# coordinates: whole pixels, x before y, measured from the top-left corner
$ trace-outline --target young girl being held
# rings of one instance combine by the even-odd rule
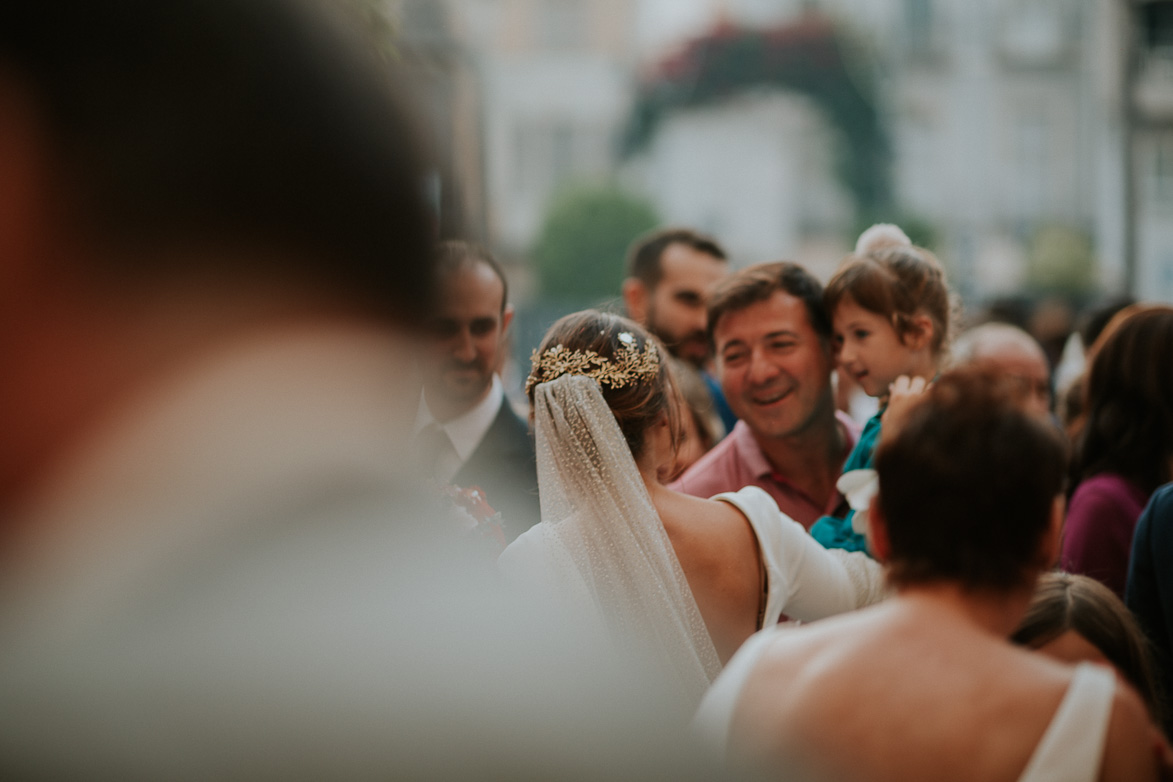
[[[901,237],[901,241],[886,239],[871,248],[858,248],[856,253],[847,257],[825,289],[825,305],[833,320],[833,331],[838,364],[872,396],[880,400],[880,411],[868,422],[844,466],[844,473],[871,468],[882,426],[895,427],[910,395],[916,395],[937,375],[946,349],[951,305],[943,271],[934,255]],[[824,516],[811,527],[811,534],[826,547],[868,551],[862,521],[852,509],[843,518]]]

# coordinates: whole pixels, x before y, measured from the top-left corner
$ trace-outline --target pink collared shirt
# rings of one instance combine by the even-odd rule
[[[777,473],[759,447],[745,421],[738,421],[730,434],[685,471],[669,488],[688,494],[707,498],[722,492],[736,491],[747,485],[758,486],[767,492],[775,501],[782,512],[791,517],[808,529],[821,516],[834,514],[845,500],[837,490],[825,505],[818,503],[787,480],[786,476]],[[859,436],[859,426],[842,411],[836,411],[836,417],[846,438],[843,462]]]

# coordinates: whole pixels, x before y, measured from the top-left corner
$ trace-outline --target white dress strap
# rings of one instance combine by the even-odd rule
[[[693,719],[693,732],[700,737],[719,758],[725,758],[733,714],[745,684],[769,643],[784,626],[775,625],[753,634],[735,653],[714,683],[707,691]]]
[[[1077,667],[1066,694],[1018,782],[1092,782],[1098,778],[1106,735],[1113,708],[1116,680],[1115,673],[1109,667],[1088,663],[1081,663]]]

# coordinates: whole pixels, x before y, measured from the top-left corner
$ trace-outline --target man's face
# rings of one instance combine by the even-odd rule
[[[717,372],[726,398],[733,411],[759,437],[782,438],[801,433],[824,416],[835,415],[829,379],[833,363],[829,348],[811,326],[803,300],[779,290],[768,299],[723,315],[714,329]]]
[[[1045,356],[1041,349],[1033,350],[1026,346],[1011,342],[990,346],[992,347],[975,355],[975,361],[986,364],[1020,384],[1025,410],[1044,419],[1050,417],[1051,403],[1050,369]]]
[[[726,262],[683,244],[670,244],[661,255],[661,279],[654,289],[649,292],[644,324],[651,332],[661,339],[672,355],[700,367],[708,359],[709,351],[706,330],[706,308],[710,292],[728,271]]]
[[[436,315],[429,324],[429,334],[421,356],[421,366],[429,407],[437,417],[448,418],[461,414],[479,403],[488,391],[501,356],[506,331],[512,315],[511,310],[501,311],[505,287],[490,267],[482,262],[460,268],[443,278],[441,284],[441,298]]]

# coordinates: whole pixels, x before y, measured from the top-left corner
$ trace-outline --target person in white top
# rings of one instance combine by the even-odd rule
[[[502,528],[510,541],[538,521],[538,496],[533,444],[526,423],[511,408],[497,373],[505,353],[513,309],[507,299],[507,281],[500,267],[486,249],[465,241],[449,240],[439,244],[433,254],[440,286],[437,304],[428,322],[427,338],[419,344],[418,357],[423,383],[414,430],[416,456],[427,477],[440,484],[454,484],[464,489],[479,487],[494,509],[500,512]]]
[[[1024,780],[1151,780],[1170,770],[1169,753],[1139,696],[1109,669],[1087,664],[1076,668],[1012,645],[1006,639],[1026,612],[1038,575],[1055,560],[1061,519],[1065,448],[1053,426],[1028,413],[1020,385],[987,369],[969,368],[944,374],[909,410],[898,433],[886,439],[876,458],[881,490],[870,511],[870,540],[898,594],[879,605],[807,628],[762,631],[743,647],[708,693],[697,714],[696,725],[734,762],[766,769],[771,776],[799,780]]]
[[[672,473],[679,436],[679,407],[664,350],[643,328],[620,316],[590,310],[565,316],[551,327],[536,355],[526,389],[533,399],[543,519],[502,553],[499,564],[509,578],[533,594],[549,595],[565,612],[593,626],[622,649],[646,654],[667,672],[689,714],[723,664],[754,631],[777,623],[783,613],[805,622],[873,603],[884,596],[880,566],[864,555],[826,551],[756,486],[704,500],[671,490],[662,481]]]

